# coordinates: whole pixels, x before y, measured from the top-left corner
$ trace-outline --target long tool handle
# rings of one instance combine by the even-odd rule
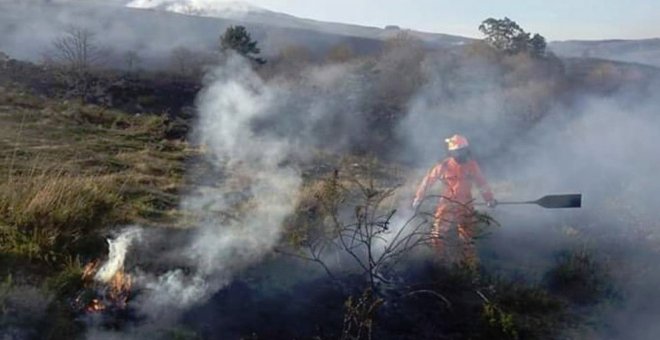
[[[534,201],[510,201],[498,202],[498,205],[514,205],[535,204],[540,206],[544,208],[552,209],[567,208],[581,208],[582,202],[582,194],[565,194],[563,195],[548,195]],[[480,203],[476,205],[483,205],[486,203]]]
[[[500,205],[514,205],[533,204],[537,204],[537,202],[533,201],[504,201],[502,202],[498,201],[497,204]]]

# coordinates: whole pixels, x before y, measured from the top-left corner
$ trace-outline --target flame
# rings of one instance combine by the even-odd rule
[[[92,281],[96,272],[97,272],[99,265],[100,260],[96,259],[90,262],[83,268],[82,277],[83,282],[88,283]]]
[[[109,283],[109,289],[108,294],[109,300],[113,302],[118,308],[124,309],[128,301],[130,294],[132,283],[130,275],[125,274],[123,270],[118,270],[112,278]]]
[[[91,301],[85,309],[86,312],[90,313],[101,312],[106,309],[106,306],[98,299],[92,299]]]
[[[106,283],[95,279],[100,266],[100,261],[97,259],[88,263],[83,269],[81,277],[86,289],[94,291],[95,297],[90,300],[82,309],[88,313],[95,313],[102,312],[110,307],[120,309],[125,309],[129,300],[132,284],[131,276],[125,273],[122,267],[118,269]],[[76,300],[76,304],[85,304],[83,297],[83,293]]]
[[[139,229],[132,228],[124,231],[116,237],[112,239],[108,239],[108,257],[103,263],[98,259],[89,262],[83,269],[81,278],[83,282],[83,289],[74,301],[75,305],[78,310],[83,310],[89,313],[106,311],[108,309],[112,310],[125,309],[131,294],[132,282],[131,276],[124,272],[124,263],[128,249],[132,242],[139,239],[141,234]]]

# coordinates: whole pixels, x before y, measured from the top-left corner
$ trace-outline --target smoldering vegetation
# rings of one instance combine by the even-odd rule
[[[316,65],[262,80],[240,63],[221,66],[200,98],[199,140],[206,141],[215,164],[239,177],[249,175],[241,189],[200,191],[189,200],[209,212],[227,211],[229,204],[253,204],[239,223],[207,216],[201,221],[200,237],[183,244],[180,253],[193,253],[185,263],[191,272],[168,282],[184,290],[150,287],[168,294],[160,298],[172,303],[189,288],[199,293],[178,318],[200,336],[289,338],[297,336],[407,338],[431,337],[439,333],[454,337],[543,338],[613,334],[614,338],[640,334],[643,324],[630,328],[614,321],[629,317],[623,311],[637,310],[639,288],[651,283],[640,277],[632,281],[627,263],[653,263],[652,241],[631,236],[631,223],[622,217],[626,208],[614,202],[639,202],[635,216],[649,215],[651,204],[621,189],[642,186],[657,159],[650,146],[659,126],[652,116],[653,102],[637,95],[656,85],[654,78],[612,79],[620,88],[604,92],[585,86],[576,91],[575,84],[568,84],[562,60],[497,55],[479,45],[459,53],[415,54],[415,41],[402,38],[375,60],[355,60],[344,64]],[[338,195],[325,183],[304,202],[286,199],[278,204],[268,198],[274,189],[278,197],[295,197],[304,187],[306,165],[315,162],[314,151],[320,148],[336,153],[372,154],[383,160],[425,167],[442,157],[440,138],[454,131],[466,131],[501,200],[534,198],[546,193],[582,192],[587,200],[581,211],[544,211],[535,207],[501,208],[488,212],[499,224],[480,242],[483,264],[480,281],[460,268],[438,268],[421,248],[411,252],[391,273],[392,283],[384,282],[366,290],[364,270],[339,248],[311,249],[310,243],[331,215],[350,224],[360,203],[359,190],[349,177],[365,181],[369,175],[345,168],[324,174],[340,182],[348,203],[331,212],[324,206]],[[406,215],[411,171],[390,179],[381,174],[374,195],[396,182],[404,187],[384,205]],[[625,176],[637,159],[641,176]],[[313,263],[291,262],[289,250]],[[630,154],[624,146],[631,139],[640,148]],[[294,230],[286,229],[291,214],[304,217],[295,219]],[[396,232],[403,222],[398,217],[388,221]],[[389,118],[370,119],[378,113],[387,114]],[[236,201],[227,200],[232,194],[244,195]],[[260,218],[259,207],[269,212]],[[281,242],[292,241],[293,250]],[[324,262],[316,270],[313,262]]]
[[[73,283],[81,270],[72,262],[70,278],[61,278],[57,297],[34,293],[9,279],[0,286],[3,332],[16,338],[70,337],[107,338],[341,338],[345,339],[380,338],[406,339],[435,338],[529,339],[534,338],[654,338],[658,331],[651,321],[657,314],[657,213],[653,203],[659,185],[653,174],[660,162],[654,144],[660,130],[655,93],[660,84],[657,69],[597,60],[562,60],[552,56],[508,55],[479,42],[459,49],[429,51],[417,40],[404,34],[388,41],[376,56],[332,55],[323,61],[305,58],[300,49],[260,68],[235,55],[215,64],[204,74],[187,143],[200,154],[180,158],[187,165],[186,186],[176,192],[178,229],[159,226],[140,227],[140,237],[124,243],[126,229],[100,233],[112,239],[110,263],[132,276],[133,286],[125,314],[91,314],[70,309],[70,300],[81,288]],[[499,207],[481,216],[484,232],[478,240],[481,262],[478,274],[466,268],[442,266],[423,242],[381,262],[368,260],[388,253],[382,249],[411,234],[416,226],[426,231],[430,222],[422,213],[433,210],[431,202],[409,223],[411,193],[425,170],[444,156],[442,140],[457,131],[466,135],[499,200],[534,199],[549,193],[582,192],[585,198],[582,210],[543,210],[537,207]],[[15,220],[38,223],[44,219],[22,219],[2,196],[2,224],[13,225]],[[372,244],[342,245],[337,232],[350,231],[374,240]],[[103,246],[76,261],[106,256]],[[32,107],[20,98],[7,101],[8,105]],[[141,125],[125,118],[119,126]],[[163,143],[153,148],[166,150],[173,146]]]

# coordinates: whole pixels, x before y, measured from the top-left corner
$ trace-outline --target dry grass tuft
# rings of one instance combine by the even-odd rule
[[[113,210],[119,202],[116,180],[113,176],[72,176],[60,171],[45,171],[31,176],[15,177],[0,184],[0,220],[5,226],[0,231],[0,248],[4,252],[33,258],[46,259],[57,256],[66,251],[69,245],[88,233],[107,224],[112,218]]]

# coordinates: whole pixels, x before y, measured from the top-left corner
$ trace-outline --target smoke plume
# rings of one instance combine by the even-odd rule
[[[157,276],[144,275],[141,279],[147,291],[142,297],[140,305],[144,312],[151,315],[174,310],[182,311],[186,308],[201,302],[230,282],[236,273],[261,260],[281,238],[283,219],[292,212],[301,180],[298,169],[285,163],[290,147],[286,141],[271,135],[258,135],[249,127],[252,121],[266,114],[275,99],[275,94],[251,69],[245,60],[233,57],[209,74],[207,86],[198,97],[199,118],[197,131],[199,140],[218,174],[214,179],[223,177],[224,183],[218,187],[200,187],[182,201],[182,208],[196,216],[194,236],[189,244],[175,245],[175,250],[183,260],[186,268],[172,270]],[[242,215],[238,218],[228,218],[227,213],[238,211]]]
[[[127,253],[132,243],[140,240],[141,234],[140,229],[134,228],[123,230],[116,238],[108,240],[108,246],[109,250],[108,259],[96,273],[94,279],[100,282],[108,283],[118,271],[123,269]]]

